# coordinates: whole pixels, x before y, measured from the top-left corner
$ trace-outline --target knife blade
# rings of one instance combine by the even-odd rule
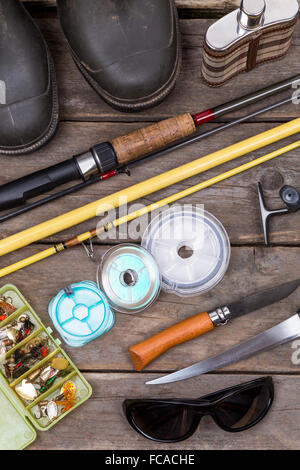
[[[243,299],[233,303],[228,306],[228,308],[231,313],[231,318],[236,318],[257,310],[261,309],[274,303],[284,299],[290,295],[299,287],[300,283],[300,278],[291,282],[288,282],[274,287],[264,291],[253,294]]]
[[[246,341],[245,341],[222,353],[171,374],[162,377],[145,383],[148,385],[154,385],[163,384],[180,381],[200,375],[210,371],[215,370],[220,368],[247,358],[251,356],[274,348],[280,345],[293,340],[300,336],[300,317],[298,313],[287,320]]]
[[[154,359],[176,345],[186,342],[214,329],[215,327],[226,324],[230,319],[238,317],[260,309],[279,301],[287,297],[300,286],[300,278],[293,281],[276,286],[264,291],[253,294],[243,299],[223,307],[219,307],[212,311],[200,313],[174,325],[142,342],[130,347],[129,351],[131,358],[136,370],[140,371]]]

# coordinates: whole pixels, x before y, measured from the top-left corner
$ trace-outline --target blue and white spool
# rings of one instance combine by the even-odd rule
[[[60,291],[50,302],[48,308],[49,315],[55,327],[66,343],[73,347],[81,347],[93,340],[105,334],[114,326],[115,320],[115,316],[104,293],[98,288],[97,284],[91,281],[82,281],[84,282],[75,283]]]
[[[158,267],[152,255],[143,248],[133,244],[123,244],[109,250],[104,256],[98,270],[98,282],[99,286],[105,293],[109,300],[111,306],[116,310],[123,313],[137,313],[149,307],[157,298],[160,292],[161,284],[161,280]]]
[[[230,242],[226,231],[222,224],[210,213],[192,205],[176,206],[160,214],[154,218],[146,230],[142,238],[142,246],[152,254],[158,264],[162,279],[162,289],[167,292],[175,293],[180,296],[193,296],[209,291],[219,283],[227,271],[230,259]]]

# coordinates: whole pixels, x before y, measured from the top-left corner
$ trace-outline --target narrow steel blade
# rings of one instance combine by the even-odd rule
[[[220,368],[247,358],[253,355],[272,349],[277,346],[293,340],[300,336],[300,318],[298,313],[287,320],[264,332],[220,354],[183,369],[176,372],[145,383],[148,384],[162,384],[174,382],[197,376],[216,369]]]
[[[239,301],[235,302],[228,306],[232,316],[231,318],[235,318],[263,308],[267,306],[280,301],[292,294],[300,285],[300,279],[279,285],[264,291],[256,293],[245,298]]]

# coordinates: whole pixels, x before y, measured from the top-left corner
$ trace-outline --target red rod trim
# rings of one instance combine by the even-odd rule
[[[118,173],[117,172],[116,170],[112,170],[110,171],[105,173],[100,176],[100,180],[105,180],[114,176]]]
[[[209,109],[199,113],[198,113],[192,116],[197,127],[207,122],[214,120],[214,115],[213,110]]]

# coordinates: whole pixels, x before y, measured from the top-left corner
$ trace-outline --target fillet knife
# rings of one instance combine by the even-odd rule
[[[154,336],[144,341],[129,348],[130,355],[136,369],[140,371],[151,361],[166,351],[174,346],[195,338],[211,330],[220,325],[224,325],[230,320],[260,309],[279,301],[289,296],[292,292],[296,290],[300,284],[300,279],[282,284],[261,292],[253,294],[241,300],[225,306],[216,308],[215,310],[198,314],[188,319],[176,324]]]
[[[275,348],[275,347],[300,337],[300,310],[294,315],[287,320],[264,332],[220,354],[168,375],[152,381],[146,382],[146,384],[164,384],[178,381],[194,377],[220,368],[247,358],[259,353]]]

